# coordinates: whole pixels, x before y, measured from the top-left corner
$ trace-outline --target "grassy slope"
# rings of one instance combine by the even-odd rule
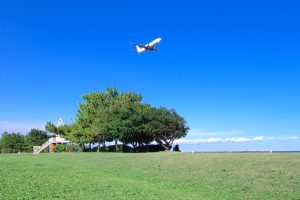
[[[300,153],[277,154],[257,153],[244,154],[174,153],[168,153],[127,154],[117,153],[75,153],[28,155],[8,155],[0,154],[0,199],[93,199],[213,199],[300,199]]]

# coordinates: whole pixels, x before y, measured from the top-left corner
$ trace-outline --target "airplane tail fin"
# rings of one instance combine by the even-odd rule
[[[138,53],[142,53],[144,51],[143,48],[142,48],[138,45],[136,45],[136,52]]]

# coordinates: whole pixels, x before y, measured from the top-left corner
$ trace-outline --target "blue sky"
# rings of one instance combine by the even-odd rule
[[[42,129],[45,121],[57,121],[60,116],[67,122],[73,119],[82,94],[93,91],[104,91],[107,86],[115,86],[124,91],[135,91],[143,94],[143,101],[153,105],[174,108],[186,119],[191,129],[185,141],[179,141],[185,150],[241,150],[245,149],[258,150],[300,150],[300,25],[300,4],[295,1],[158,1],[109,1],[105,2],[93,1],[27,1],[1,0],[0,8],[0,131],[18,131],[25,132],[34,127]],[[162,37],[158,52],[148,52],[142,55],[133,54],[129,41],[143,43],[149,42],[156,37]]]

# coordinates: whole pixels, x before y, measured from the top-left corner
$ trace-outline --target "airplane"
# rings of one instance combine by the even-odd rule
[[[158,50],[156,46],[156,45],[160,43],[161,39],[162,38],[157,38],[151,42],[147,44],[140,44],[132,43],[130,44],[135,45],[136,48],[137,49],[132,51],[139,53],[137,54],[141,54],[148,50],[149,51],[156,51]]]

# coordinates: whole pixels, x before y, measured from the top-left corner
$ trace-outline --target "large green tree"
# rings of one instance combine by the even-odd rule
[[[109,98],[107,105],[104,109],[99,110],[98,117],[96,121],[96,126],[98,130],[103,130],[104,133],[112,137],[115,141],[119,140],[125,143],[129,143],[133,144],[132,140],[134,136],[133,130],[133,119],[137,114],[137,109],[141,104],[141,99],[142,99],[141,95],[131,92],[123,92],[119,95],[118,93],[113,99]]]
[[[28,151],[32,151],[33,150],[33,146],[40,146],[47,141],[49,137],[47,133],[47,132],[41,130],[35,129],[31,129],[31,131],[25,135],[25,141],[26,147]]]
[[[124,126],[123,119],[125,108],[128,108],[129,105],[133,103],[140,103],[141,99],[141,95],[131,92],[125,92],[119,93],[117,89],[108,87],[106,92],[94,92],[84,95],[82,99],[85,101],[79,104],[79,109],[77,114],[75,123],[78,129],[88,141],[93,142],[102,143],[105,147],[105,142],[114,140],[117,141],[124,132]],[[74,130],[77,134],[79,132]]]
[[[120,122],[116,125],[119,127],[119,132],[118,136],[119,140],[125,143],[129,143],[135,148],[138,146],[146,146],[153,141],[155,136],[152,125],[152,115],[153,109],[150,105],[138,103],[132,103],[120,109],[120,116],[115,116],[117,121]]]
[[[83,95],[83,102],[79,103],[79,109],[76,115],[76,119],[72,131],[72,135],[83,143],[87,142],[91,143],[94,142],[98,142],[98,148],[101,142],[104,146],[106,141],[110,141],[112,137],[109,132],[106,128],[105,124],[101,124],[99,127],[99,123],[104,122],[103,120],[104,116],[103,115],[109,106],[110,103],[114,101],[114,99],[118,97],[118,93],[116,88],[112,89],[113,88],[107,88],[107,92],[94,92]]]

